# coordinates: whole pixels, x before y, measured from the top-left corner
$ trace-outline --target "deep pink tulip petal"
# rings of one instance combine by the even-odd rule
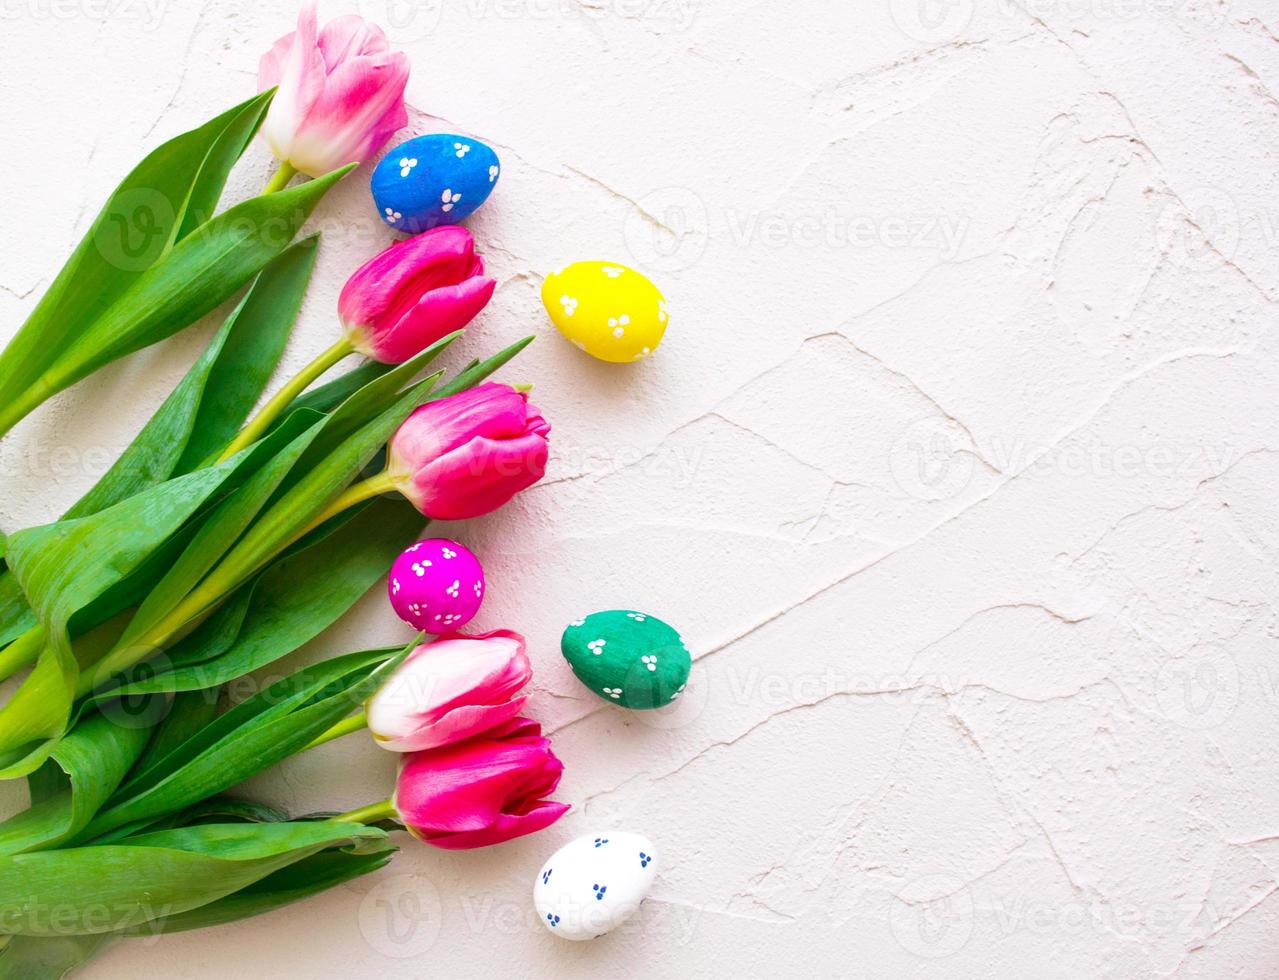
[[[523,436],[529,429],[527,397],[508,386],[490,382],[446,398],[427,403],[411,414],[392,439],[390,446],[393,468],[396,472],[409,473],[464,445],[477,436],[498,440]],[[543,436],[549,429],[537,415],[535,425],[540,424]]]
[[[536,483],[545,473],[549,452],[545,437],[535,432],[513,439],[497,440],[479,436],[417,470],[401,488],[401,493],[426,515],[438,520],[458,520],[481,516],[497,509],[519,492]]]
[[[494,280],[480,277],[456,285],[437,288],[422,295],[417,304],[404,314],[394,326],[372,338],[365,353],[379,362],[393,364],[402,363],[450,333],[466,326],[485,307],[492,295],[496,284]]]
[[[489,846],[542,830],[551,825],[570,809],[569,805],[545,800],[525,814],[502,814],[489,826],[480,830],[449,833],[432,833],[419,835],[424,842],[442,849],[458,850]]]
[[[541,737],[541,725],[533,719],[522,717],[518,717],[498,727],[485,735],[488,740],[519,740],[536,739]]]
[[[459,226],[444,226],[393,244],[367,261],[350,276],[339,298],[339,314],[345,322],[369,324],[390,319],[386,314],[387,306],[403,293],[411,293],[413,300],[426,289],[469,278],[474,256],[473,239],[467,230]],[[412,305],[411,301],[404,303],[400,312]]]
[[[468,230],[448,225],[394,244],[355,270],[339,296],[338,309],[345,336],[356,350],[384,363],[402,363],[441,338],[469,323],[485,306],[493,294],[495,282],[475,275],[474,270],[483,268]]]
[[[399,250],[390,260],[374,266],[368,263],[351,276],[339,300],[339,313],[344,323],[365,324],[375,336],[393,328],[428,292],[467,281],[470,262],[468,233],[466,240],[467,252],[456,252],[450,248],[425,248],[416,246],[417,239],[433,233],[427,232],[422,236],[399,243],[386,251]]]
[[[509,741],[491,741],[482,737],[435,750],[405,755],[397,786],[395,806],[406,824],[451,832],[480,829],[492,823],[510,800],[525,800],[530,778],[535,778],[547,752],[546,747]]]
[[[569,808],[564,804],[544,799],[557,787],[564,767],[551,750],[549,740],[540,735],[540,726],[526,718],[513,718],[486,734],[443,748],[403,756],[394,802],[400,819],[415,836],[438,846],[455,849],[485,846],[539,830],[553,822]]]
[[[528,403],[526,409],[527,415],[525,427],[528,432],[543,436],[547,436],[551,430],[551,426],[545,419],[538,408],[531,403]]]

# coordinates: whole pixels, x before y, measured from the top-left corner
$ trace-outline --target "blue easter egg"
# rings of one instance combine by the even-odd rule
[[[387,225],[413,235],[441,225],[459,223],[477,209],[489,196],[500,174],[499,158],[490,147],[472,138],[450,134],[427,134],[404,142],[387,154],[374,170],[371,179],[371,190],[379,215]]]

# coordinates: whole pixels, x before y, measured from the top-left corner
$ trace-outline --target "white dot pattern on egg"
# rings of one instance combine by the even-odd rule
[[[578,941],[594,938],[617,928],[637,910],[650,889],[656,873],[656,852],[650,840],[642,835],[621,831],[605,831],[577,838],[557,850],[541,868],[534,883],[534,903],[539,918],[547,929],[561,938]]]
[[[547,276],[542,285],[543,304],[556,327],[570,342],[592,356],[608,362],[624,363],[645,359],[657,349],[669,321],[664,297],[649,279],[637,271],[614,263],[595,261],[574,262]]]
[[[403,551],[393,564],[388,580],[388,593],[393,610],[415,629],[436,633],[460,627],[473,618],[480,606],[484,592],[483,568],[473,553],[449,539],[435,538],[418,542]]]

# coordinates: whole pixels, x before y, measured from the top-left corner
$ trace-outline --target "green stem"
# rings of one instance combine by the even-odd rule
[[[340,721],[310,742],[302,751],[322,745],[350,733],[363,729],[367,726],[367,717],[364,710],[355,715]]]
[[[184,598],[152,628],[125,647],[115,649],[102,660],[95,671],[82,673],[77,691],[79,697],[89,693],[97,682],[127,670],[140,661],[167,647],[187,624],[194,622],[217,606],[231,591],[243,582],[243,577],[229,583],[218,577],[216,568],[205,580]],[[277,554],[322,524],[358,503],[397,488],[399,480],[385,471],[346,489],[309,522],[290,536],[277,550]]]
[[[388,799],[329,818],[329,822],[346,822],[368,824],[380,822],[386,820],[399,820],[399,816],[390,797]]]
[[[36,625],[16,638],[0,652],[0,680],[6,679],[35,662],[45,643],[46,635],[43,626]]]
[[[295,541],[334,517],[359,503],[384,493],[394,492],[399,488],[400,480],[386,471],[349,487],[304,526],[292,540]]]
[[[313,382],[330,368],[351,353],[353,349],[347,340],[342,339],[324,351],[304,367],[275,394],[222,452],[218,461],[223,461],[259,439],[285,408]]]
[[[274,175],[264,187],[263,194],[273,193],[284,188],[298,171],[288,162],[286,161],[281,163],[280,167]]]

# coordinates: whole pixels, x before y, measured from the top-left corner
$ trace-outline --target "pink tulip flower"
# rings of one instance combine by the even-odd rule
[[[480,516],[496,509],[520,491],[537,482],[546,471],[549,426],[524,393],[502,384],[488,383],[421,406],[406,419],[389,443],[387,475],[395,482],[395,488],[429,518],[451,520]]]
[[[450,635],[416,648],[366,704],[368,727],[380,747],[397,752],[413,752],[438,748],[488,731],[517,716],[527,698],[514,696],[533,676],[522,635],[506,629],[477,636]]]
[[[537,723],[527,718],[514,718],[487,734],[441,748],[404,755],[393,802],[400,819],[415,837],[444,849],[464,849],[492,845],[546,828],[570,809],[568,805],[544,799],[558,786],[563,768]]]
[[[392,51],[381,29],[356,15],[346,15],[329,22],[318,34],[315,1],[311,0],[300,9],[297,30],[279,39],[259,62],[259,89],[278,88],[261,129],[276,157],[313,178],[349,163],[364,161],[383,147],[395,131],[407,125],[407,116],[403,96],[410,68],[406,54]]]
[[[403,363],[439,339],[469,323],[491,299],[496,281],[484,276],[484,261],[475,253],[471,233],[459,226],[443,226],[393,244],[360,267],[348,280],[339,297],[338,309],[346,338],[354,349],[382,363]]]

